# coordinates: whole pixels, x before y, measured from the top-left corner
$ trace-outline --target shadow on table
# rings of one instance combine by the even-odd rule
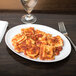
[[[37,69],[54,69],[59,68],[63,66],[65,65],[63,64],[65,64],[69,61],[70,57],[70,55],[65,59],[57,62],[51,63],[43,63],[31,61],[26,59],[19,56],[13,52],[7,47],[7,50],[8,52],[12,57],[14,59],[20,63],[29,67]]]

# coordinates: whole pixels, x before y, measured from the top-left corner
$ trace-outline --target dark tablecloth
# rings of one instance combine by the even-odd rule
[[[72,51],[70,55],[65,59],[61,61],[54,63],[39,63],[28,60],[23,58],[19,56],[14,53],[6,46],[4,38],[3,37],[2,43],[0,45],[0,76],[76,76],[76,50],[75,52],[73,48],[72,47]],[[36,24],[41,24],[49,26],[58,30],[58,22],[63,21],[64,21],[65,24],[70,37],[76,45],[76,15],[71,15],[57,14],[53,14],[35,13],[36,18],[37,16],[37,20]],[[26,14],[23,12],[9,12],[5,11],[7,12],[0,12],[0,20],[4,20],[9,22],[9,26],[7,30],[8,30],[13,27],[17,25],[18,25],[22,24],[21,19],[20,21],[22,15]]]

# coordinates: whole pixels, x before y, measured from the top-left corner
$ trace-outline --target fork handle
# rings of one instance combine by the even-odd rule
[[[72,45],[76,52],[76,47],[72,40],[71,40],[69,36],[65,36],[68,38]]]

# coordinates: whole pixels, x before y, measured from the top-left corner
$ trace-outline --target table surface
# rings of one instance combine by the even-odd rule
[[[0,75],[3,76],[52,76],[50,75],[55,76],[76,76],[76,53],[72,47],[72,51],[70,55],[65,59],[61,61],[54,63],[39,63],[28,60],[21,57],[17,55],[10,50],[5,43],[4,37],[0,45]],[[47,14],[41,13],[42,14],[38,13],[34,13],[37,18],[37,20],[36,24],[41,24],[49,26],[58,30],[58,22],[63,21],[64,21],[65,24],[70,37],[76,45],[76,15],[72,15],[56,14],[49,14],[51,13]],[[25,12],[0,12],[0,20],[4,20],[9,22],[9,26],[7,30],[8,30],[13,27],[17,25],[18,25],[22,24],[21,19],[20,21],[21,16],[25,14]]]

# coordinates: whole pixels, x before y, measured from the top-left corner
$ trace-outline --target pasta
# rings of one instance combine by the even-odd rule
[[[49,34],[42,31],[36,29],[36,30],[32,27],[29,28],[25,28],[21,29],[21,33],[20,33],[16,35],[12,38],[12,44],[14,47],[15,51],[19,53],[23,52],[24,54],[25,55],[30,58],[35,59],[39,58],[41,60],[54,60],[55,58],[55,56],[59,55],[60,52],[63,48],[63,44],[64,46],[62,38],[58,35],[54,37],[53,38],[52,34]]]

